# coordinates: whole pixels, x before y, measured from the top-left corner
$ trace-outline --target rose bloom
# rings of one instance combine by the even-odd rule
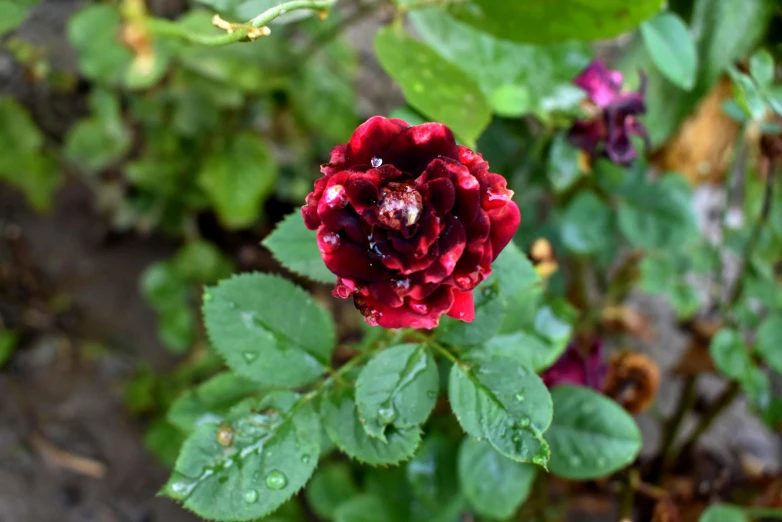
[[[465,147],[457,145],[449,128],[439,123],[427,123],[413,127],[401,120],[375,116],[358,127],[348,142],[333,149],[330,162],[321,167],[322,177],[315,182],[314,191],[307,196],[302,212],[306,226],[317,231],[317,241],[325,264],[338,277],[333,295],[340,298],[352,297],[368,324],[391,328],[435,328],[443,314],[468,322],[474,319],[473,289],[491,273],[491,264],[512,238],[520,223],[520,213],[503,176],[489,172],[489,165],[480,155]]]
[[[638,116],[647,112],[644,101],[646,77],[641,73],[641,87],[638,92],[622,92],[623,77],[621,72],[609,69],[599,60],[595,60],[574,80],[574,84],[586,91],[588,98],[585,107],[592,117],[587,120],[575,122],[567,135],[573,145],[583,150],[592,156],[600,155],[619,165],[628,165],[637,157],[637,153],[630,138],[635,135],[642,137],[649,149],[648,135],[645,129],[638,120]]]
[[[571,342],[565,351],[555,364],[542,373],[541,377],[547,387],[552,388],[559,385],[568,384],[589,387],[601,392],[606,378],[606,367],[603,361],[603,342],[598,339],[586,350],[576,342]]]

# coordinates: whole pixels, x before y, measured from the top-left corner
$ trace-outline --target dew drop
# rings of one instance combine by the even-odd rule
[[[203,295],[203,301],[205,302],[209,302],[213,300],[213,297],[211,293],[207,292],[206,291]]]
[[[515,397],[518,402],[524,402],[525,398],[523,394],[521,393],[517,393],[516,395],[515,393]]]
[[[519,422],[519,426],[522,428],[526,428],[530,426],[531,422],[529,418],[521,418]]]
[[[217,434],[217,440],[220,445],[225,446],[229,446],[232,444],[234,432],[230,426],[226,425],[223,425],[219,427]]]
[[[394,421],[396,417],[396,413],[393,407],[389,406],[389,407],[380,408],[377,413],[380,423],[386,425],[390,424]]]
[[[425,303],[415,302],[411,302],[409,305],[412,311],[420,315],[427,315],[430,311],[430,306]]]
[[[547,464],[547,460],[545,456],[541,455],[537,455],[532,458],[532,462],[537,465],[541,466],[545,466]]]
[[[242,353],[243,357],[248,364],[252,363],[258,356],[258,352],[246,351]]]
[[[331,254],[337,251],[341,244],[341,239],[339,234],[335,232],[323,229],[323,231],[318,233],[318,244],[320,251],[326,254]]]
[[[288,483],[288,479],[281,471],[277,470],[273,470],[266,476],[265,481],[266,485],[269,489],[278,490],[283,489]]]
[[[383,162],[382,158],[377,157],[373,157],[371,160],[371,164],[373,168],[377,168],[381,166],[383,163]]]
[[[303,454],[301,458],[302,463],[307,464],[309,463],[311,459],[310,455],[306,454]]]
[[[513,436],[511,440],[515,443],[519,443],[521,439],[521,437],[517,434]]]
[[[579,467],[581,464],[581,458],[575,455],[572,455],[569,459],[569,464],[573,467]]]
[[[437,397],[437,393],[434,391],[428,391],[427,393],[427,397],[431,399],[433,399]]]
[[[249,489],[251,490],[247,490],[244,494],[244,500],[248,503],[253,503],[257,501],[259,496],[258,492],[254,489]]]

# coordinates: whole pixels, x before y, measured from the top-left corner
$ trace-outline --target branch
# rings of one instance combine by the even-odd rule
[[[194,34],[175,22],[157,18],[151,18],[146,21],[146,28],[153,34],[181,39],[190,43],[208,46],[219,46],[241,41],[251,41],[270,34],[270,30],[266,24],[287,13],[298,10],[314,10],[325,12],[335,4],[337,0],[292,0],[272,7],[245,23],[241,24],[230,23],[216,15],[212,21],[213,25],[224,30],[226,34],[214,35]]]

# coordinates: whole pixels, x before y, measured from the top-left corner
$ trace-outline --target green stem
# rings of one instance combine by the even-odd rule
[[[234,24],[230,32],[219,35],[206,35],[192,33],[178,23],[163,19],[155,18],[146,19],[146,27],[149,32],[157,35],[177,38],[191,43],[208,46],[220,46],[244,40],[251,40],[256,38],[257,30],[265,26],[275,19],[289,12],[299,10],[327,10],[335,4],[337,0],[293,0],[273,6],[244,24]]]
[[[412,337],[429,346],[442,355],[454,364],[461,364],[458,358],[453,354],[443,345],[435,341],[430,337],[414,330],[409,332],[408,336]]]
[[[678,433],[686,413],[690,410],[696,400],[697,382],[696,376],[688,376],[685,381],[681,394],[679,397],[677,409],[665,426],[661,448],[661,453],[662,463],[666,468],[673,463],[672,455],[674,444]],[[661,476],[662,466],[653,478],[655,483],[658,483]]]

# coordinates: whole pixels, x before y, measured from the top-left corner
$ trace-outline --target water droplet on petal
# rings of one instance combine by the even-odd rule
[[[330,208],[339,210],[345,208],[349,202],[346,190],[343,185],[333,185],[326,190],[323,197],[325,202]]]
[[[371,164],[373,168],[377,168],[381,166],[383,163],[383,162],[382,158],[377,157],[373,157],[371,160]]]
[[[330,254],[336,252],[339,248],[341,244],[341,239],[339,234],[335,232],[322,229],[318,233],[318,245],[321,251],[326,254]]]
[[[243,357],[248,364],[252,363],[258,357],[258,353],[256,352],[246,351],[242,353]]]
[[[259,496],[258,492],[254,489],[249,489],[251,490],[247,490],[244,494],[244,500],[248,503],[253,503],[257,501]]]
[[[389,406],[389,407],[380,408],[377,413],[378,419],[380,423],[386,425],[390,424],[394,421],[396,417],[396,413],[393,407]]]
[[[269,489],[278,490],[283,489],[288,483],[288,479],[281,471],[277,470],[273,470],[266,476],[265,483]]]
[[[425,303],[415,302],[411,302],[409,306],[412,311],[420,315],[427,315],[430,311],[430,306]]]

